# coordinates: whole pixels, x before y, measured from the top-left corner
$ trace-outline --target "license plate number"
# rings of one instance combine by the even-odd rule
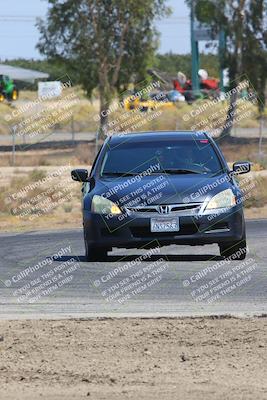
[[[174,232],[179,231],[179,218],[163,218],[165,219],[159,218],[152,218],[151,221],[151,232]]]

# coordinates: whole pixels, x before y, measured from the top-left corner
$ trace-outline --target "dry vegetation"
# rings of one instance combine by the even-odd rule
[[[97,130],[97,124],[94,117],[98,112],[98,102],[96,101],[93,103],[86,99],[82,90],[78,87],[63,90],[62,96],[57,99],[52,99],[34,104],[38,99],[37,92],[23,91],[20,94],[19,100],[11,104],[5,103],[0,103],[0,134],[10,134],[13,126],[17,125],[17,132],[20,132],[22,136],[33,135],[37,132],[44,133],[49,133],[55,131],[69,132],[73,129],[78,132],[85,132]]]
[[[53,112],[57,111],[59,116],[55,119],[57,123],[45,132],[53,130],[60,131],[69,131],[74,128],[75,132],[82,132],[95,131],[98,126],[97,118],[99,109],[99,102],[95,97],[93,101],[89,101],[80,87],[74,87],[63,91],[62,97],[56,100],[43,101],[37,108],[31,107],[26,111],[8,121],[6,120],[7,116],[12,114],[12,111],[24,106],[31,101],[37,100],[37,92],[21,91],[19,100],[11,105],[4,103],[0,103],[0,134],[10,134],[10,126],[15,124],[24,123],[28,119],[34,117],[33,123],[26,122],[29,128],[29,133],[41,129],[44,124],[52,124],[54,119]],[[155,111],[151,111],[147,113],[141,113],[142,124],[133,130],[156,130],[191,129],[194,125],[198,126],[198,130],[207,128],[207,120],[209,125],[212,124],[213,128],[217,128],[221,126],[222,122],[225,118],[228,105],[226,101],[213,105],[207,100],[200,100],[191,105],[182,102],[170,107],[158,107]],[[244,115],[236,125],[236,127],[246,127],[251,128],[259,126],[257,107],[250,102],[246,101],[241,101],[237,108],[237,115]],[[119,111],[112,112],[109,119],[111,124],[125,114],[126,110],[119,108]],[[134,111],[127,111],[128,115],[127,119],[129,120],[135,115]],[[129,127],[123,128],[116,124],[118,130],[124,130],[130,128],[134,124],[129,123]],[[154,112],[159,112],[154,119],[152,116]],[[208,106],[204,111],[202,110],[203,104]],[[145,121],[148,116],[152,117],[150,121]],[[188,120],[183,118],[185,114],[189,116]],[[66,118],[60,117],[66,112]],[[70,100],[69,95],[75,96]],[[191,111],[195,117],[190,116]],[[265,113],[267,117],[267,111]]]
[[[267,145],[266,141],[263,142],[262,149],[262,154],[263,155],[259,156],[259,149],[258,140],[250,140],[245,140],[243,144],[241,139],[235,143],[218,142],[221,149],[227,161],[227,162],[231,163],[235,161],[242,160],[247,160],[253,162],[253,170],[258,170],[267,169]]]
[[[96,150],[94,144],[87,143],[83,143],[74,148],[70,148],[54,150],[53,149],[41,150],[16,151],[16,155],[15,164],[18,168],[21,167],[25,167],[29,166],[33,167],[44,166],[59,166],[69,164],[74,166],[80,164],[91,165],[95,157]],[[0,167],[5,167],[12,166],[12,152],[2,152],[0,159]]]
[[[47,167],[46,169],[35,169],[31,170],[22,168],[13,170],[7,181],[5,171],[8,173],[7,169],[4,169],[0,187],[0,222],[1,230],[19,230],[21,231],[33,229],[81,226],[81,209],[80,184],[72,181],[70,175],[71,168],[67,165],[64,168]],[[71,218],[66,216],[71,212]]]

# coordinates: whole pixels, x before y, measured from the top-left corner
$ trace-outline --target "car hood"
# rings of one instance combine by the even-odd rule
[[[136,177],[102,178],[98,180],[94,189],[94,194],[102,195],[110,200],[124,205],[129,202],[139,198],[141,203],[156,204],[171,204],[180,203],[203,202],[205,199],[210,198],[219,192],[230,187],[235,193],[235,186],[232,182],[227,174],[222,174],[214,176],[204,174],[166,175],[168,174],[160,175],[155,174],[144,177],[139,181]],[[146,194],[146,200],[144,196]]]

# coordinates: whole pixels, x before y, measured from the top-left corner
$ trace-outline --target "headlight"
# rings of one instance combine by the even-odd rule
[[[120,214],[122,213],[120,209],[116,204],[109,200],[101,196],[96,195],[94,196],[93,197],[91,206],[91,210],[93,213],[102,214],[111,214],[115,215]]]
[[[224,208],[228,208],[236,205],[236,201],[235,196],[230,188],[225,190],[219,193],[213,197],[211,199],[208,203],[206,207],[206,210]]]

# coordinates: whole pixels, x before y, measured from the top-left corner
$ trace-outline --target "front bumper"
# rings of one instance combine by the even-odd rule
[[[232,208],[227,212],[216,215],[216,214],[188,216],[180,215],[180,228],[179,232],[150,233],[150,217],[139,217],[126,216],[122,221],[118,221],[117,217],[108,220],[103,216],[84,210],[84,218],[83,222],[84,226],[85,239],[90,246],[113,248],[111,247],[138,248],[145,245],[153,247],[156,245],[182,244],[191,245],[201,245],[213,243],[220,243],[241,240],[245,230],[245,226],[243,212],[242,208],[237,206]]]

